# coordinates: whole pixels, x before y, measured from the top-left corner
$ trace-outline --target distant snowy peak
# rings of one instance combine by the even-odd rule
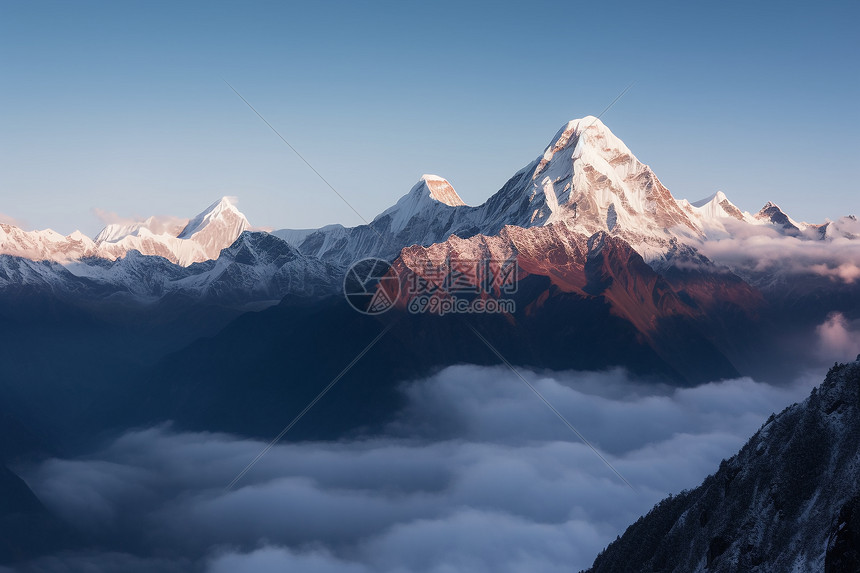
[[[108,225],[97,237],[98,256],[113,259],[124,256],[128,251],[135,250],[145,255],[157,255],[184,266],[218,257],[222,249],[232,244],[241,233],[250,227],[246,217],[236,208],[234,199],[224,196],[191,220],[172,217],[150,217],[142,221]]]
[[[728,199],[722,191],[717,191],[716,193],[704,199],[691,203],[691,206],[700,210],[703,215],[717,217],[722,217],[729,216],[736,219],[743,220],[743,213],[733,204]]]
[[[234,198],[224,197],[191,220],[182,232],[178,235],[179,239],[192,241],[201,247],[206,259],[216,259],[222,250],[232,244],[244,231],[249,230],[250,225],[247,219],[236,207]]]
[[[755,216],[756,219],[762,222],[770,223],[778,227],[791,234],[799,234],[807,225],[797,222],[792,219],[777,205],[769,201]]]
[[[691,213],[706,235],[715,230],[724,230],[724,222],[734,220],[749,223],[756,222],[750,214],[742,211],[728,199],[722,191],[718,191],[712,195],[701,200],[690,203],[685,200],[680,200],[679,204]]]
[[[828,220],[820,224],[814,224],[798,221],[792,218],[773,202],[768,202],[757,214],[753,215],[746,214],[748,222],[767,228],[774,229],[781,234],[801,239],[830,241],[837,240],[860,240],[860,222],[855,215],[842,216],[834,221]]]
[[[237,308],[249,308],[260,303],[277,302],[287,295],[322,296],[338,291],[340,270],[315,258],[304,256],[281,239],[264,232],[244,232],[233,244],[224,249],[217,259],[186,266],[174,264],[162,257],[144,255],[133,249],[115,260],[101,257],[90,257],[64,262],[45,260],[35,261],[22,257],[0,256],[0,291],[25,285],[36,292],[73,293],[76,298],[103,301],[110,298],[129,301],[152,302],[170,294],[179,294],[201,300],[209,300]]]
[[[235,207],[236,197],[223,197],[211,205],[205,210],[189,221],[185,228],[179,233],[178,238],[183,239],[189,239],[200,233],[214,230],[234,232],[239,229],[235,234],[234,240],[245,230],[250,226],[245,216]]]
[[[389,232],[398,233],[404,230],[416,219],[429,219],[435,217],[441,212],[450,212],[461,207],[467,207],[465,203],[446,179],[435,175],[424,174],[408,193],[399,199],[397,203],[376,217],[373,221],[379,221],[388,216],[391,221]]]
[[[88,237],[78,231],[66,236],[49,229],[45,230],[25,231],[12,225],[0,224],[0,255],[11,255],[33,260],[43,260],[66,261],[88,256],[95,256],[97,251],[95,243]]]
[[[823,239],[841,239],[860,240],[860,221],[856,215],[849,215],[833,221],[828,221],[819,227]]]
[[[152,217],[142,220],[108,224],[98,235],[95,241],[77,231],[66,237],[52,230],[26,231],[12,225],[0,224],[0,255],[10,255],[37,261],[50,261],[65,263],[86,257],[93,257],[113,260],[124,257],[129,251],[137,251],[144,255],[157,255],[182,266],[217,258],[222,249],[229,247],[250,226],[244,215],[236,208],[233,200],[225,197],[215,203],[191,220],[172,217]]]

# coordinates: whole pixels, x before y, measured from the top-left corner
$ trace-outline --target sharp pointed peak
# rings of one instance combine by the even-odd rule
[[[177,238],[186,239],[205,228],[211,222],[225,216],[234,220],[229,224],[237,229],[236,236],[242,231],[250,227],[246,217],[240,212],[236,206],[238,198],[230,196],[224,196],[210,205],[209,207],[190,220]]]
[[[804,223],[799,223],[794,220],[775,203],[768,201],[765,205],[755,216],[756,219],[773,223],[792,233],[796,233],[809,226]]]
[[[625,144],[597,117],[589,115],[582,118],[570,120],[559,129],[545,150],[543,156],[543,161],[549,161],[559,151],[569,146],[575,146],[580,153],[586,148],[593,148],[599,153],[613,149],[613,153],[632,154]]]
[[[755,217],[761,219],[769,219],[782,225],[785,221],[793,223],[785,211],[775,203],[769,200],[756,214]]]

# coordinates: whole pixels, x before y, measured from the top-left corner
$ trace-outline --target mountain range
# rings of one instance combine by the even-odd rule
[[[817,224],[799,222],[770,202],[755,214],[742,211],[721,192],[696,202],[676,198],[599,119],[590,116],[564,124],[541,153],[480,206],[468,206],[445,178],[425,174],[403,197],[364,226],[256,231],[230,198],[221,198],[194,218],[156,217],[106,226],[95,238],[0,225],[0,356],[5,370],[0,389],[0,434],[15,437],[0,443],[0,491],[21,492],[27,487],[4,466],[38,452],[83,453],[108,432],[171,421],[180,430],[219,432],[270,439],[330,381],[344,377],[338,392],[326,397],[326,415],[313,411],[290,434],[296,439],[334,439],[384,427],[403,406],[402,382],[428,376],[451,364],[499,365],[501,360],[472,331],[482,332],[511,365],[554,370],[603,370],[620,366],[643,382],[685,386],[746,375],[777,383],[801,370],[833,359],[820,344],[822,333],[843,337],[860,316],[860,222],[853,215]],[[805,440],[791,428],[804,421],[831,445],[848,443],[832,420],[852,398],[849,387],[856,365],[832,371],[819,399],[784,413],[739,454],[700,488],[663,503],[595,562],[595,571],[613,570],[626,561],[636,570],[740,570],[766,551],[765,536],[808,549],[832,536],[833,554],[846,543],[840,529],[802,529],[795,544],[785,527],[770,529],[763,519],[795,519],[806,510],[787,498],[800,488],[810,500],[813,485],[776,482],[766,495],[759,481],[770,465],[797,462],[799,454],[781,446]],[[513,312],[443,316],[407,312],[412,299],[407,276],[434,283],[437,270],[455,260],[515,261],[518,270]],[[367,257],[384,258],[401,279],[401,295],[391,311],[375,317],[355,312],[341,294],[348,266]],[[25,507],[14,508],[65,545],[74,541],[34,498],[23,496]],[[855,491],[828,494],[827,510],[854,524]],[[387,333],[347,374],[340,373],[381,331]],[[694,548],[689,554],[672,553],[681,542]],[[465,285],[475,287],[480,277],[465,275]],[[763,466],[749,477],[737,468]],[[717,514],[736,512],[730,524]],[[823,472],[820,456],[811,461]]]
[[[111,224],[107,226],[93,239],[77,231],[65,237],[51,230],[29,232],[8,224],[0,224],[0,253],[40,261],[69,262],[85,258],[101,258],[113,260],[123,257],[132,250],[141,254],[161,257],[182,266],[217,258],[222,250],[234,242],[239,235],[250,226],[244,215],[238,211],[231,198],[224,197],[189,221],[173,217],[150,217],[142,221]]]
[[[65,237],[51,231],[25,231],[7,224],[0,227],[0,290],[7,298],[45,296],[96,315],[109,303],[146,309],[151,317],[177,299],[226,309],[221,325],[236,313],[273,306],[286,297],[301,297],[312,305],[340,292],[347,267],[366,256],[387,259],[403,274],[424,275],[453,259],[516,259],[524,288],[517,294],[518,312],[509,319],[515,325],[553,323],[555,317],[587,308],[608,319],[597,322],[567,321],[573,329],[589,328],[599,340],[628,339],[623,346],[604,345],[598,367],[621,365],[645,373],[658,373],[689,383],[738,374],[777,376],[801,363],[779,358],[786,346],[801,350],[791,356],[804,361],[810,350],[809,333],[833,315],[856,321],[860,281],[860,222],[852,215],[819,224],[800,223],[769,202],[756,214],[741,211],[721,192],[696,202],[675,198],[647,165],[643,164],[599,119],[590,116],[564,124],[541,153],[480,206],[467,206],[447,180],[426,174],[402,198],[365,225],[349,228],[334,224],[319,229],[255,231],[230,198],[221,199],[193,218],[159,217],[108,226],[93,241],[78,232]],[[580,363],[575,354],[556,366],[567,367]],[[398,303],[401,313],[409,303],[407,292]],[[629,357],[652,355],[630,364]]]
[[[0,288],[42,284],[61,291],[87,292],[95,285],[149,301],[175,291],[209,298],[214,281],[244,274],[229,264],[204,267],[194,265],[223,257],[230,260],[241,247],[235,244],[245,232],[256,239],[243,238],[246,253],[255,252],[253,258],[235,264],[265,266],[252,272],[255,281],[269,284],[248,294],[251,299],[272,295],[274,300],[288,294],[313,290],[294,281],[283,281],[282,275],[318,277],[329,272],[331,285],[339,285],[346,266],[369,255],[394,261],[405,247],[438,245],[454,237],[466,240],[499,237],[505,228],[518,228],[519,243],[549,227],[560,235],[585,239],[602,233],[623,241],[658,273],[669,267],[725,267],[757,288],[775,280],[773,271],[761,276],[761,260],[739,260],[715,247],[752,237],[770,241],[791,238],[803,245],[852,242],[860,238],[860,223],[853,215],[820,224],[799,223],[770,202],[754,215],[740,210],[721,192],[697,202],[675,199],[648,166],[644,164],[599,120],[591,116],[568,122],[553,137],[543,154],[519,171],[480,207],[467,206],[445,178],[425,174],[405,196],[366,225],[350,228],[332,225],[317,229],[275,231],[270,234],[287,244],[261,237],[265,232],[254,230],[231,198],[221,198],[192,219],[157,217],[107,226],[93,240],[79,232],[64,236],[50,230],[29,232],[7,224],[0,225],[0,255],[4,255]],[[805,273],[858,279],[856,266],[826,259]],[[140,264],[166,269],[164,260],[179,268],[158,272],[165,280],[137,282]],[[310,269],[320,261],[331,267]],[[263,256],[258,249],[273,251]]]

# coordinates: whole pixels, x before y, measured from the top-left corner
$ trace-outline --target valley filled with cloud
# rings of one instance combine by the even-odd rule
[[[330,442],[283,442],[272,449],[229,491],[226,486],[267,444],[224,434],[176,432],[169,424],[132,431],[108,440],[102,448],[72,459],[50,459],[18,469],[45,505],[63,518],[92,549],[37,559],[26,566],[33,571],[266,571],[349,572],[454,572],[573,571],[589,566],[597,553],[665,495],[697,486],[722,460],[736,452],[770,415],[805,397],[821,376],[817,372],[777,386],[743,378],[684,388],[642,383],[622,371],[546,373],[523,371],[524,375],[604,456],[633,486],[627,486],[508,370],[500,367],[452,366],[427,379],[402,384],[408,404],[384,432]],[[325,410],[325,399],[315,407]]]

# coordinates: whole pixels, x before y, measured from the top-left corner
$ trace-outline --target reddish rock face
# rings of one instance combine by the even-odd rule
[[[394,266],[403,279],[411,273],[421,276],[427,275],[428,268],[441,268],[450,260],[489,260],[492,264],[513,259],[518,263],[520,281],[532,275],[545,277],[560,291],[586,297],[604,297],[611,303],[615,313],[635,324],[643,332],[653,329],[655,318],[672,315],[695,316],[703,315],[716,304],[733,303],[746,312],[753,312],[762,297],[758,292],[738,279],[727,281],[724,273],[713,275],[697,272],[678,274],[667,279],[654,271],[624,239],[601,232],[589,237],[562,224],[548,226],[527,228],[507,226],[496,236],[478,235],[465,240],[452,235],[447,241],[426,247],[412,246],[402,251]],[[479,277],[471,276],[472,283],[476,284]]]
[[[464,240],[452,235],[447,241],[426,247],[414,246],[404,249],[394,264],[403,284],[398,305],[402,310],[410,302],[409,277],[418,276],[438,286],[443,269],[453,260],[491,260],[492,271],[497,272],[502,261],[515,260],[518,267],[518,280],[521,285],[544,285],[521,289],[513,296],[517,302],[517,311],[510,319],[515,322],[536,319],[570,298],[599,301],[608,306],[610,314],[631,324],[641,341],[666,357],[679,350],[677,325],[698,323],[697,331],[706,339],[718,339],[717,334],[731,327],[720,323],[724,316],[753,318],[764,301],[760,293],[733,275],[724,272],[695,270],[672,272],[665,277],[652,269],[624,239],[601,232],[590,236],[574,231],[564,224],[533,228],[505,227],[498,235],[490,237],[479,235]],[[467,273],[466,281],[477,286],[479,277]],[[480,296],[501,296],[498,290]],[[578,316],[572,315],[569,321],[576,322]]]

